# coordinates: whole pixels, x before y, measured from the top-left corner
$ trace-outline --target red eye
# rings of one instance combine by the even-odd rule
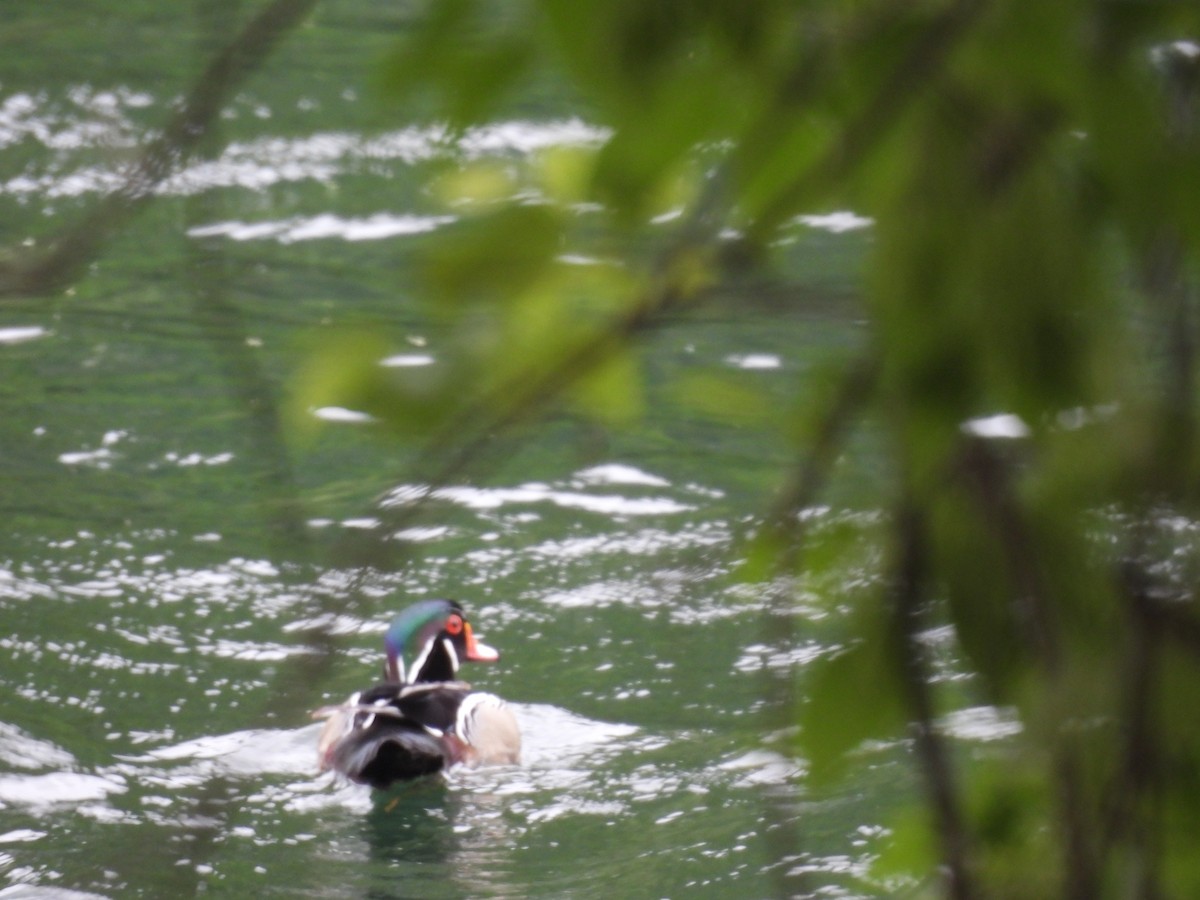
[[[464,623],[462,618],[456,614],[452,614],[447,620],[445,626],[445,631],[452,636],[457,636],[462,633],[464,627]]]

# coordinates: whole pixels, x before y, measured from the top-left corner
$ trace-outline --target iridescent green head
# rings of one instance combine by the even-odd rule
[[[388,681],[406,684],[455,680],[460,662],[464,660],[490,662],[500,658],[496,650],[476,640],[461,606],[456,601],[437,599],[418,602],[400,613],[394,620],[385,637],[386,658],[385,676]]]

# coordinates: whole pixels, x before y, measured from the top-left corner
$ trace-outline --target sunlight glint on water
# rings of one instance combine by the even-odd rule
[[[172,535],[130,535],[144,547],[140,559],[96,539],[80,538],[66,549],[94,558],[113,554],[80,582],[78,565],[52,565],[23,591],[27,602],[92,604],[92,632],[50,642],[9,637],[8,649],[98,685],[85,701],[43,686],[40,701],[74,706],[106,735],[107,759],[85,765],[67,751],[15,728],[8,731],[3,756],[40,771],[0,779],[0,803],[38,822],[82,817],[103,824],[164,829],[184,837],[210,820],[199,812],[216,792],[236,797],[225,837],[198,863],[182,845],[177,853],[215,880],[269,843],[325,845],[331,838],[318,821],[375,821],[371,840],[384,840],[393,824],[403,832],[444,826],[453,857],[484,852],[513,881],[496,892],[553,889],[560,872],[531,867],[525,857],[578,831],[580,818],[601,829],[662,831],[663,846],[650,846],[642,864],[651,871],[682,835],[710,886],[763,865],[751,848],[765,825],[762,791],[792,783],[803,768],[777,751],[750,748],[704,721],[738,712],[721,706],[754,696],[756,642],[742,644],[732,665],[704,666],[718,680],[747,680],[739,691],[697,697],[701,708],[667,718],[655,712],[661,704],[687,706],[678,677],[695,673],[697,659],[690,648],[678,658],[658,658],[658,639],[640,641],[584,625],[614,607],[635,627],[698,632],[730,620],[752,628],[762,607],[724,600],[711,574],[664,581],[681,559],[728,544],[728,526],[683,515],[706,502],[695,488],[676,489],[659,474],[616,465],[574,475],[559,484],[479,492],[488,502],[466,501],[455,491],[442,498],[448,509],[466,510],[482,531],[509,509],[542,508],[573,517],[579,508],[598,518],[588,534],[550,539],[539,513],[508,522],[503,539],[460,556],[439,553],[439,543],[462,545],[466,524],[426,542],[427,563],[419,574],[377,575],[369,591],[382,597],[379,616],[312,617],[310,596],[284,584],[277,565],[238,558],[209,569],[172,568]],[[526,737],[522,767],[453,772],[444,789],[423,788],[419,824],[396,825],[362,788],[315,776],[316,725],[300,725],[303,711],[275,711],[283,725],[220,732],[210,725],[230,721],[247,698],[270,690],[277,667],[313,653],[301,638],[316,625],[348,641],[338,665],[347,689],[373,679],[387,613],[405,596],[422,596],[464,582],[478,585],[465,594],[482,632],[506,651],[498,670],[469,673],[512,699]],[[586,685],[572,688],[558,677],[565,661],[589,675]],[[734,833],[689,825],[727,816],[738,823]],[[649,513],[637,501],[647,490],[665,501]],[[601,857],[593,877],[609,877],[616,871]],[[20,582],[12,575],[2,581],[12,597]],[[337,572],[328,572],[326,589],[338,591]],[[564,505],[552,501],[570,487],[572,501]],[[681,625],[673,617],[686,607],[691,616]],[[120,696],[145,702],[126,709]],[[694,617],[710,603],[715,615]]]
[[[48,899],[187,895],[203,884],[233,895],[318,896],[767,896],[789,871],[830,897],[876,894],[864,865],[888,838],[861,789],[808,804],[788,732],[763,728],[764,688],[838,646],[823,629],[837,618],[837,584],[801,584],[791,610],[813,633],[788,646],[769,630],[780,586],[738,586],[727,580],[773,473],[778,449],[765,434],[738,435],[663,414],[638,440],[600,451],[550,443],[516,460],[512,476],[436,489],[417,523],[388,536],[413,550],[411,563],[393,571],[278,553],[263,536],[271,526],[255,489],[259,460],[199,316],[195,275],[228,264],[249,332],[232,340],[257,352],[267,370],[291,371],[283,350],[342,308],[395,325],[398,344],[383,366],[436,366],[440,351],[402,302],[404,243],[451,223],[452,214],[413,202],[414,170],[448,153],[460,160],[521,160],[550,147],[596,147],[606,132],[568,114],[497,123],[452,139],[441,127],[413,126],[363,134],[337,117],[361,91],[342,74],[285,91],[295,115],[251,92],[235,98],[225,117],[237,138],[211,159],[197,159],[158,188],[159,204],[52,315],[42,306],[0,314],[0,343],[19,404],[5,418],[12,514],[0,561],[0,683],[7,698],[0,741],[0,894]],[[311,710],[368,684],[379,674],[381,636],[391,615],[411,598],[457,596],[503,659],[463,674],[512,701],[526,734],[523,766],[452,773],[385,798],[317,774]],[[59,210],[81,207],[120,182],[123,163],[172,101],[154,86],[98,84],[12,90],[0,82],[1,201],[13,230],[42,235]],[[396,466],[358,411],[330,406],[313,411],[327,442],[296,459],[316,548],[371,534],[427,487],[397,480],[379,485]],[[781,385],[798,370],[805,347],[771,314],[710,330],[703,321],[662,346],[662,358]],[[869,757],[863,779],[897,782],[895,752]],[[804,820],[807,843],[781,857],[775,837]],[[987,737],[987,711],[951,723],[972,740]],[[361,52],[352,41],[343,53],[357,74]],[[869,569],[839,574],[860,585],[874,577]],[[816,533],[838,513],[815,516]]]

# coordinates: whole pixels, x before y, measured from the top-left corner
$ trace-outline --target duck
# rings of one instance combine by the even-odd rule
[[[318,740],[318,763],[320,772],[333,771],[357,783],[384,791],[397,783],[431,775],[461,764],[466,766],[520,764],[521,736],[516,718],[509,706],[495,694],[479,691],[457,678],[461,662],[496,662],[500,653],[476,638],[462,606],[455,600],[436,599],[417,602],[395,617],[384,637],[385,657],[382,682],[351,695],[344,703],[315,710],[312,717],[326,719]]]

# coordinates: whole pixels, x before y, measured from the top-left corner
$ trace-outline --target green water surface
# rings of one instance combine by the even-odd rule
[[[641,421],[620,430],[557,414],[499,442],[484,472],[447,492],[383,543],[379,498],[406,485],[416,443],[357,422],[326,421],[302,435],[286,411],[295,376],[312,348],[348,327],[380,332],[409,363],[437,365],[445,328],[413,302],[410,272],[429,219],[446,213],[422,188],[430,167],[469,157],[519,161],[537,148],[603,139],[584,109],[539,87],[491,130],[447,144],[433,121],[371,100],[378,60],[407,23],[404,6],[343,0],[322,5],[230,103],[213,147],[166,184],[68,291],[0,305],[0,884],[0,897],[171,897],[202,893],[291,897],[657,897],[876,896],[889,891],[864,873],[889,836],[880,822],[908,784],[897,747],[867,757],[849,790],[811,795],[789,739],[785,684],[838,642],[838,600],[873,577],[857,571],[786,607],[729,577],[790,456],[786,437],[768,421],[713,422],[679,405],[669,387],[680,375],[710,374],[755,388],[785,411],[821,362],[860,341],[854,275],[870,229],[837,233],[800,224],[784,257],[791,283],[786,302],[761,286],[669,321],[639,348],[651,408]],[[254,7],[237,3],[6,2],[0,8],[0,243],[44,242],[91,207],[202,69],[212,51]],[[523,767],[453,773],[380,798],[316,773],[314,709],[374,680],[384,624],[410,597],[457,596],[503,660],[467,676],[515,704],[527,741]],[[843,485],[825,519],[869,513],[869,486]]]

